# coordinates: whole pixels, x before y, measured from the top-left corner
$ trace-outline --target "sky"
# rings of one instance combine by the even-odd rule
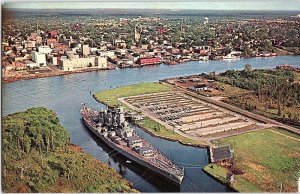
[[[34,0],[28,1],[27,0],[15,2],[15,0],[4,0],[4,4],[2,3],[4,8],[42,9],[78,9],[101,8],[109,8],[152,9],[172,9],[176,10],[181,9],[209,10],[300,10],[300,0],[252,0],[248,1],[240,0],[211,0],[181,1],[160,0],[156,1],[151,0],[141,2],[137,0],[128,0],[118,1],[114,0],[109,2],[107,1],[95,1],[91,2],[75,1],[61,1],[43,2]]]

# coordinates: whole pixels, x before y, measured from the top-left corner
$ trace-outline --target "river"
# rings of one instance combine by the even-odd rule
[[[201,168],[208,163],[208,157],[206,149],[185,146],[178,143],[160,139],[152,136],[142,130],[137,128],[138,133],[149,141],[176,164],[185,167],[185,177],[180,188],[175,188],[160,180],[149,171],[126,162],[126,160],[105,146],[90,133],[82,123],[79,111],[82,102],[85,102],[96,109],[102,109],[104,106],[95,101],[90,94],[95,92],[141,82],[149,82],[176,76],[183,76],[193,74],[208,73],[213,71],[220,72],[230,69],[243,69],[246,64],[251,64],[253,68],[273,68],[278,65],[286,63],[300,67],[300,56],[279,56],[281,57],[263,58],[255,58],[243,59],[232,61],[215,61],[199,62],[195,61],[172,66],[163,65],[149,66],[141,68],[133,68],[105,71],[92,72],[62,76],[19,81],[11,83],[2,84],[2,115],[6,115],[10,113],[22,111],[32,107],[42,106],[54,110],[57,114],[63,126],[68,129],[72,143],[80,145],[84,151],[89,153],[117,170],[126,179],[134,183],[135,188],[143,192],[159,192],[168,191],[195,192],[225,192],[231,190],[224,185],[218,182],[203,172]]]

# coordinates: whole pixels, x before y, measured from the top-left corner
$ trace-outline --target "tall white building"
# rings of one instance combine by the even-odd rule
[[[32,53],[32,60],[36,63],[38,67],[46,66],[46,55],[42,53],[34,51]]]
[[[52,64],[54,65],[58,65],[58,57],[54,57],[53,55],[52,60]]]
[[[82,53],[84,56],[88,56],[90,54],[90,50],[89,45],[82,45]]]
[[[203,23],[204,25],[208,24],[209,20],[209,18],[207,17],[205,17]]]

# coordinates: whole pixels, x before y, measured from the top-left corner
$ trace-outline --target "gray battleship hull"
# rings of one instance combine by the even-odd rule
[[[151,170],[155,173],[159,175],[177,185],[181,185],[181,184],[183,177],[184,176],[181,176],[175,175],[171,173],[161,169],[153,165],[149,162],[143,160],[127,152],[120,148],[100,134],[99,134],[97,130],[87,122],[85,117],[82,117],[83,120],[86,125],[90,131],[102,140],[106,144],[111,148],[127,158],[137,163],[146,168]]]

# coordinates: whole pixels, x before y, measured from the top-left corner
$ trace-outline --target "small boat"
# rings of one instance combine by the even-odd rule
[[[126,163],[131,163],[131,161],[130,160],[126,160]]]
[[[236,60],[241,58],[236,56],[234,56],[236,55],[229,54],[225,56],[224,55],[223,60]]]

